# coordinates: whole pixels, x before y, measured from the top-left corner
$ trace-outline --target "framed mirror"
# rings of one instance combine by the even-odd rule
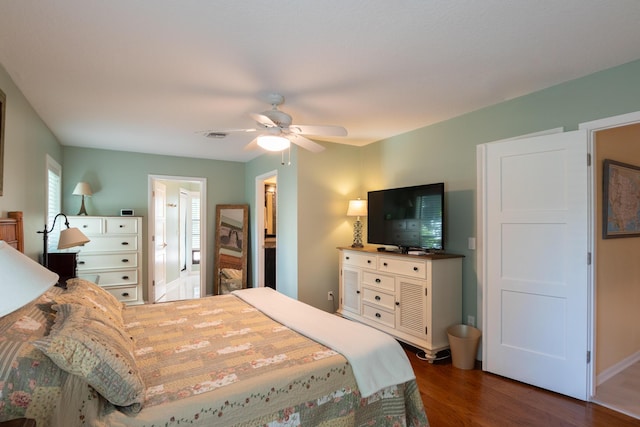
[[[247,288],[247,269],[248,241],[248,205],[216,205],[215,259],[214,286],[214,295],[225,294],[237,289]]]

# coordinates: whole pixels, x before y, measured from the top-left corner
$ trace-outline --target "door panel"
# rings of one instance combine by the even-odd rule
[[[581,399],[586,399],[587,361],[588,253],[588,220],[587,141],[585,132],[578,131],[532,138],[486,144],[483,178],[483,206],[479,208],[484,212],[483,233],[485,237],[485,268],[483,280],[485,287],[485,337],[487,341],[484,368],[491,372]]]

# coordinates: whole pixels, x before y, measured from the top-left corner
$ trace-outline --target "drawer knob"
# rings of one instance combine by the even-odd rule
[[[120,228],[124,228],[126,226],[122,225],[119,225]]]
[[[396,306],[399,306],[400,304],[399,300],[398,302],[397,300],[395,303]]]
[[[383,264],[384,267],[387,267],[388,264],[385,262]]]
[[[378,278],[376,278],[375,281],[377,283],[381,283],[381,280]]]
[[[84,224],[81,226],[84,228],[88,228],[88,225]]]
[[[370,264],[371,264],[371,260],[367,260],[367,263]]]
[[[85,261],[78,261],[78,264],[83,265],[85,264]]]
[[[356,294],[360,294],[360,290],[358,290],[357,289]]]
[[[376,301],[380,301],[381,299],[381,297],[377,295],[376,294],[375,299]]]
[[[123,245],[128,245],[129,243],[130,242],[125,242],[127,241],[120,243]]]
[[[375,315],[377,318],[381,318],[381,314],[380,313],[376,313]]]
[[[123,276],[122,279],[124,280],[128,280],[129,278],[129,276]]]
[[[418,271],[418,267],[413,267],[413,270],[417,272]]]
[[[348,256],[346,256],[345,259],[348,260],[351,258]]]
[[[128,263],[130,261],[127,259],[122,259],[121,261],[124,263]]]
[[[129,293],[127,292],[123,292],[121,295],[124,297],[128,297],[129,295]]]

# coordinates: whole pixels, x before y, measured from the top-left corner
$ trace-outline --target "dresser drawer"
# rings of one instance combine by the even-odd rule
[[[137,286],[132,286],[128,287],[124,287],[110,288],[104,289],[115,297],[122,302],[132,302],[138,299],[137,291]]]
[[[76,227],[86,235],[98,235],[104,233],[104,223],[103,218],[97,217],[75,217],[67,219],[69,220],[70,227]]]
[[[363,316],[368,319],[382,324],[391,328],[395,328],[395,313],[380,309],[380,308],[368,305],[369,304],[363,304]]]
[[[78,255],[77,267],[79,271],[87,270],[104,269],[117,268],[138,267],[138,260],[137,253],[133,252],[132,253],[114,254],[87,254],[85,253]]]
[[[342,259],[343,264],[346,265],[356,266],[365,268],[376,269],[376,259],[375,255],[369,255],[360,253],[350,252],[343,252]]]
[[[106,234],[138,234],[137,226],[138,222],[136,218],[129,218],[111,217],[106,219]]]
[[[428,263],[424,261],[403,260],[395,257],[380,257],[379,260],[378,269],[383,272],[402,275],[422,279],[427,279],[428,275]]]
[[[387,294],[374,289],[364,288],[363,291],[363,302],[367,302],[381,307],[393,311],[395,308],[395,300],[394,295]]]
[[[374,272],[364,271],[362,276],[362,280],[363,284],[373,286],[393,292],[395,291],[395,278],[392,276],[388,276]]]
[[[137,236],[108,236],[105,235],[90,237],[91,241],[80,248],[80,253],[95,252],[111,252],[132,251],[134,252],[138,250],[138,240]]]
[[[108,272],[102,272],[91,274],[79,274],[80,277],[85,278],[94,278],[96,283],[101,286],[124,285],[137,284],[138,280],[138,271],[134,269],[135,270],[127,270]]]

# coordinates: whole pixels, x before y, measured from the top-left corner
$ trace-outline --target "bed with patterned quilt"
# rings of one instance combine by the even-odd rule
[[[303,304],[268,288],[242,289],[231,294],[190,300],[125,307],[96,284],[80,279],[70,279],[65,290],[54,286],[37,300],[0,319],[0,421],[23,418],[35,419],[38,427],[105,426],[355,426],[367,425],[398,426],[427,426],[428,422],[411,366],[399,344],[385,334]]]

